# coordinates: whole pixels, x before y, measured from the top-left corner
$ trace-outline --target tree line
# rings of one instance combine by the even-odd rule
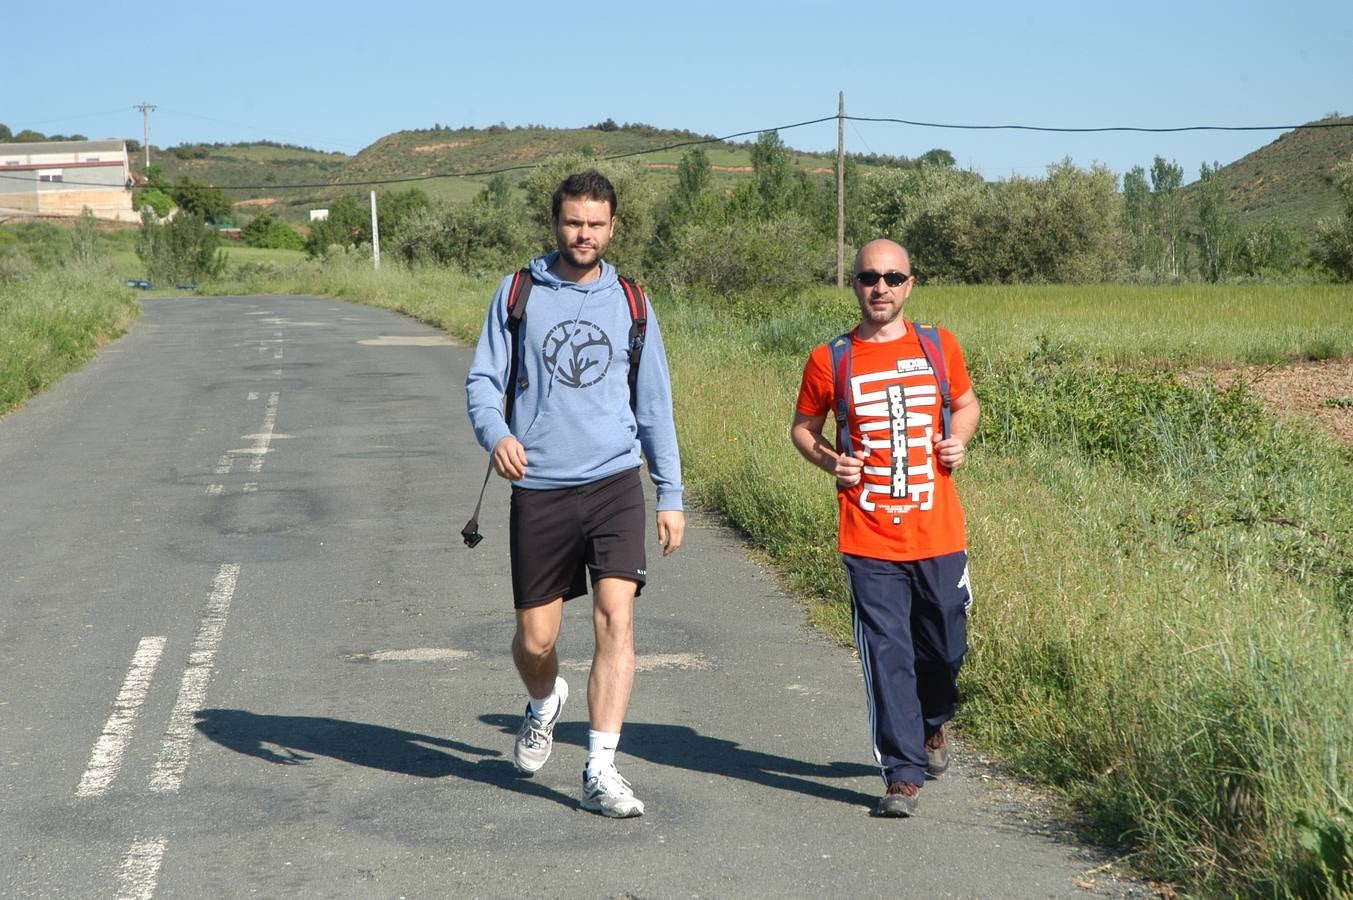
[[[936,283],[1063,283],[1353,279],[1353,159],[1340,166],[1335,181],[1346,207],[1342,216],[1317,223],[1313,244],[1293,225],[1273,219],[1245,226],[1229,204],[1224,174],[1217,164],[1203,165],[1193,199],[1185,193],[1183,167],[1158,155],[1149,169],[1136,166],[1121,179],[1102,165],[1084,169],[1067,160],[1049,166],[1045,175],[988,183],[975,173],[959,169],[948,152],[934,149],[922,157],[862,174],[856,157],[846,157],[843,172],[847,258],[870,237],[888,236],[910,247],[917,276]],[[384,254],[412,265],[444,265],[482,276],[511,271],[532,255],[552,249],[549,199],[556,184],[569,172],[595,166],[609,177],[619,190],[618,226],[609,256],[618,268],[655,286],[699,292],[733,305],[754,306],[835,280],[836,179],[809,174],[791,165],[791,154],[776,132],[764,132],[749,146],[753,174],[730,188],[716,185],[709,157],[700,146],[688,150],[679,161],[672,186],[635,160],[598,160],[580,152],[552,157],[515,184],[497,175],[467,204],[434,201],[419,189],[385,193],[378,201],[378,224]],[[328,220],[311,224],[302,244],[311,257],[371,244],[370,212],[365,195],[345,195],[330,203]],[[220,191],[184,178],[171,186],[152,178],[151,185],[209,223],[225,213]],[[289,225],[269,213],[246,226],[245,239],[256,246],[299,246],[303,238]]]
[[[1146,282],[1353,278],[1353,160],[1341,167],[1336,181],[1349,211],[1341,219],[1318,223],[1314,244],[1296,227],[1275,219],[1244,226],[1227,199],[1225,177],[1217,164],[1203,165],[1192,200],[1185,193],[1183,167],[1158,155],[1149,168],[1135,167],[1120,180],[1106,167],[1081,168],[1068,160],[1049,166],[1045,176],[990,182],[955,166],[948,152],[935,150],[915,160],[861,174],[857,158],[847,157],[844,168],[847,252],[873,236],[888,236],[911,248],[918,276],[931,282],[1030,283]],[[620,193],[619,221],[611,255],[617,267],[665,287],[693,289],[735,301],[788,294],[835,278],[835,179],[812,176],[791,166],[791,154],[776,132],[764,132],[750,147],[753,175],[730,189],[715,186],[709,156],[698,146],[681,156],[674,185],[666,189],[640,162],[594,160],[579,152],[552,158],[525,177],[517,188],[498,175],[468,204],[437,203],[416,189],[384,195],[378,207],[383,250],[412,264],[441,264],[478,274],[510,271],[531,255],[552,248],[548,200],[555,184],[568,172],[594,166],[610,177]],[[371,240],[369,214],[364,198],[352,195],[331,204],[329,222],[315,224],[306,245],[311,255],[322,255],[330,245],[358,246]]]

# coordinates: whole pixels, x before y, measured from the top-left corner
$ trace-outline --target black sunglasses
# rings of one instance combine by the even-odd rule
[[[871,287],[877,284],[881,278],[889,287],[897,287],[905,283],[912,276],[899,272],[893,271],[882,273],[867,270],[857,273],[854,277],[861,284],[867,287]]]

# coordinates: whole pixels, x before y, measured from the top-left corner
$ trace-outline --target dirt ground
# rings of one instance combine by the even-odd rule
[[[1313,418],[1325,432],[1344,444],[1353,445],[1353,359],[1268,366],[1225,367],[1194,373],[1196,377],[1211,374],[1220,386],[1227,386],[1239,374],[1276,414]]]

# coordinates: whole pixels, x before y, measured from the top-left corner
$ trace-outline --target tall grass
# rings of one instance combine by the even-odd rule
[[[975,743],[1063,792],[1083,811],[1096,836],[1129,847],[1138,870],[1202,894],[1233,896],[1330,896],[1353,892],[1353,646],[1349,646],[1353,564],[1353,455],[1322,441],[1311,427],[1272,420],[1245,389],[1183,386],[1168,370],[1208,363],[1346,357],[1353,352],[1353,316],[1347,291],[1315,287],[936,288],[919,291],[909,313],[951,327],[963,338],[984,410],[983,427],[959,481],[968,514],[975,600],[960,722]],[[846,643],[849,613],[835,540],[835,501],[829,480],[799,459],[786,438],[802,360],[811,346],[846,328],[855,319],[851,299],[823,290],[777,315],[743,319],[681,298],[656,298],[672,367],[686,482],[700,502],[715,507],[773,559],[807,603],[812,621]],[[239,290],[319,293],[400,309],[473,341],[493,285],[453,275],[306,264],[285,274],[260,272]]]
[[[39,271],[26,280],[0,281],[0,416],[8,412],[88,361],[99,347],[123,333],[140,311],[132,292],[101,268]]]

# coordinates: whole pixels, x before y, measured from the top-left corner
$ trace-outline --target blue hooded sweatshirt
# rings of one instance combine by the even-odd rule
[[[657,491],[657,510],[681,510],[683,487],[672,408],[672,392],[661,333],[651,305],[649,309],[636,386],[636,411],[631,410],[628,380],[631,319],[628,304],[613,267],[602,261],[600,278],[581,284],[561,280],[549,268],[558,256],[554,253],[531,260],[530,269],[533,282],[520,335],[520,358],[511,432],[524,445],[527,461],[525,476],[514,484],[531,489],[552,489],[586,484],[641,465],[641,448]],[[510,432],[503,414],[503,396],[511,354],[507,324],[507,306],[512,278],[506,277],[492,299],[466,381],[468,413],[478,442],[489,452]]]

